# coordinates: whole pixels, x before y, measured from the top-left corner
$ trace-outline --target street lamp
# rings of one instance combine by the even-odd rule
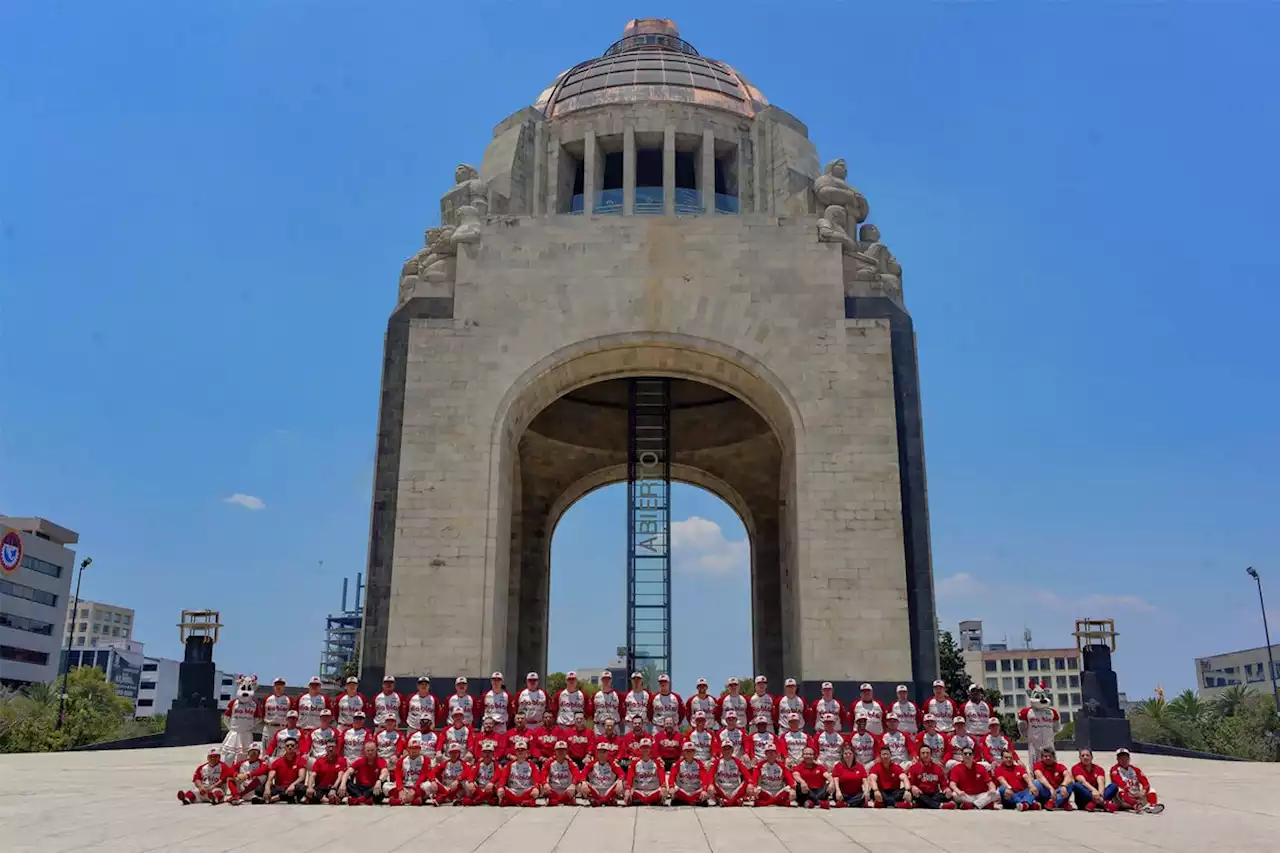
[[[74,596],[73,606],[71,611],[72,619],[71,624],[72,628],[68,636],[68,647],[63,651],[62,672],[62,685],[60,693],[57,724],[55,729],[60,730],[63,724],[69,672],[70,639],[75,634],[74,629],[78,616],[78,605],[80,593],[80,585],[82,581],[84,570],[91,565],[92,559],[86,556],[80,564]]]
[[[1265,605],[1259,572],[1251,566],[1246,569],[1248,575],[1252,577],[1257,584],[1264,628],[1269,668],[1268,676],[1273,690],[1273,697],[1277,715],[1280,716],[1280,687],[1277,687],[1276,671],[1273,656]]]

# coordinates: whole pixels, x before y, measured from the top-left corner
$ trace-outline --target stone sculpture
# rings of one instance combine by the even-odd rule
[[[834,204],[843,207],[848,211],[849,216],[856,223],[862,223],[869,215],[869,205],[866,199],[861,193],[846,182],[847,174],[847,165],[842,157],[829,162],[824,173],[815,179],[813,187],[818,205],[825,210]]]
[[[855,280],[868,281],[878,281],[890,289],[900,290],[902,285],[902,267],[887,247],[881,241],[881,236],[877,227],[869,222],[860,227],[857,248],[852,257],[857,267],[854,274]]]
[[[479,242],[481,238],[482,212],[473,205],[463,205],[457,209],[458,225],[452,234],[452,242],[455,246],[461,244],[474,244]]]
[[[818,238],[820,242],[827,242],[838,243],[842,245],[842,253],[846,255],[854,255],[858,250],[858,245],[850,236],[847,231],[848,215],[844,206],[832,204],[826,207],[822,217],[818,221]]]
[[[402,268],[400,284],[400,300],[404,301],[412,296],[418,283],[423,282],[434,284],[451,282],[456,274],[456,248],[453,238],[456,229],[448,226],[436,228],[428,228],[424,236],[425,247],[408,260]]]
[[[481,217],[486,215],[488,210],[487,184],[480,176],[478,171],[473,166],[464,163],[457,166],[455,170],[455,182],[458,187],[465,187],[467,192],[460,197],[461,204],[473,206]]]

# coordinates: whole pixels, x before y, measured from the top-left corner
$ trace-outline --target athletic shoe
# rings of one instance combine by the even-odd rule
[[[956,803],[953,801],[946,801],[939,807],[944,810],[956,810]]]
[[[1106,811],[1110,813],[1114,813],[1118,811],[1118,806],[1113,802],[1107,802],[1105,805]]]
[[[820,802],[820,808],[825,810],[829,810],[831,806],[830,802],[826,800]]]
[[[975,805],[969,802],[965,802],[960,805],[960,810],[971,810],[975,809]]]
[[[1028,810],[1028,804],[1024,802],[1020,802],[1015,805],[1018,812],[1023,812]]]
[[[1029,804],[1029,811],[1037,811],[1041,810],[1041,804],[1033,802]]]
[[[895,804],[895,808],[902,809],[909,809],[913,808],[913,803],[908,802],[904,801],[900,801]]]
[[[184,805],[190,804],[186,792],[179,790],[177,793],[177,797],[180,802]]]
[[[1159,814],[1163,812],[1165,808],[1164,804],[1157,803],[1153,804],[1149,804],[1144,810],[1147,814]]]
[[[1096,811],[1096,804],[1091,800],[1085,804],[1085,811],[1092,812]]]
[[[1054,800],[1050,799],[1043,804],[1044,810],[1049,811],[1055,810],[1057,808]]]

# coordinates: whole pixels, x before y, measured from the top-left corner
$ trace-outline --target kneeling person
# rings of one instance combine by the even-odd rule
[[[696,743],[687,740],[682,746],[681,758],[671,768],[668,778],[668,789],[671,793],[671,804],[706,805],[710,797],[709,789],[710,785],[706,767],[696,759]]]
[[[638,745],[639,754],[629,765],[626,778],[625,803],[629,805],[663,805],[667,796],[664,782],[665,771],[661,764],[652,754],[652,741],[648,738],[642,738]]]
[[[575,805],[579,786],[582,780],[578,768],[571,758],[567,742],[562,740],[555,743],[553,757],[544,763],[539,780],[539,787],[546,800],[546,806]]]
[[[739,806],[754,799],[754,790],[749,772],[735,755],[736,744],[731,739],[721,739],[721,755],[715,762],[710,771],[712,787],[712,802],[718,802],[721,806],[730,807]]]
[[[778,744],[770,741],[764,748],[764,758],[754,770],[754,782],[755,792],[754,805],[759,807],[774,806],[784,806],[789,807],[795,805],[796,795],[795,782],[791,773],[779,760]]]
[[[529,744],[523,740],[515,740],[514,745],[514,756],[503,770],[498,791],[498,803],[503,806],[522,806],[531,807],[537,805],[536,800],[540,795],[538,786],[539,772],[529,757]]]
[[[608,743],[601,742],[596,745],[596,758],[584,769],[580,792],[592,806],[616,806],[621,798],[625,782],[622,772],[613,758],[612,749]]]

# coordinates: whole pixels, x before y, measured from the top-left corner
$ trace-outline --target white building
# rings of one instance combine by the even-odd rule
[[[179,670],[181,662],[176,660],[156,657],[147,657],[143,660],[135,707],[135,717],[145,717],[167,714],[179,695]],[[216,670],[214,678],[214,692],[219,710],[225,711],[230,701],[235,695],[235,674]]]
[[[968,675],[979,685],[1002,693],[1003,701],[998,710],[1002,713],[1015,713],[1029,705],[1029,682],[1044,682],[1053,705],[1064,723],[1072,720],[1082,707],[1081,669],[1080,654],[1076,647],[1048,648],[1008,648],[1007,643],[983,643],[982,620],[967,620],[960,623],[958,640]]]
[[[67,546],[78,543],[78,533],[37,517],[10,517],[0,515],[0,532],[14,530],[21,536],[23,555],[20,565],[12,571],[0,570],[0,684],[10,687],[21,687],[29,684],[55,681],[59,671],[61,640],[57,627],[65,623],[76,556]]]
[[[1246,686],[1264,694],[1272,694],[1272,681],[1267,676],[1269,660],[1267,646],[1196,658],[1196,681],[1198,690],[1203,698],[1213,698],[1224,688],[1232,686]],[[1270,657],[1276,660],[1273,678],[1280,681],[1280,645],[1272,645]]]
[[[117,645],[119,640],[130,640],[133,635],[135,610],[125,607],[81,599],[78,605],[75,619],[69,611],[64,622],[63,646],[70,648],[99,647]]]

